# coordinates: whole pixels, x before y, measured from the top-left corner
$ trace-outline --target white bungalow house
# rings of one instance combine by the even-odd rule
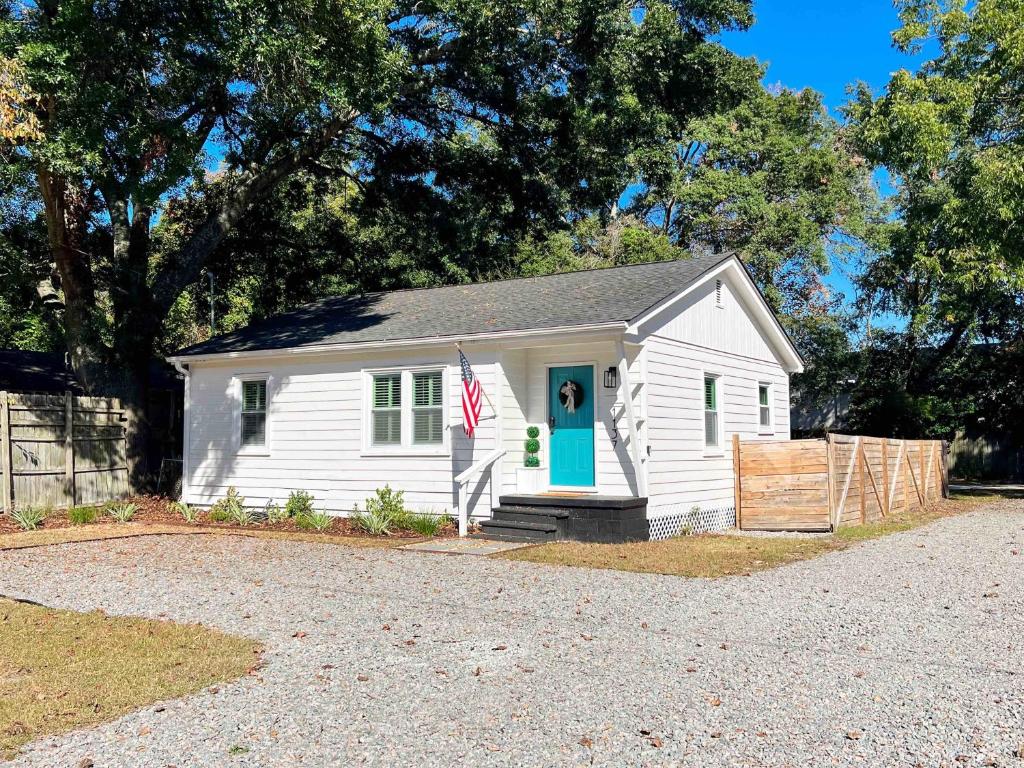
[[[734,495],[731,437],[789,439],[789,374],[803,370],[800,357],[740,261],[733,255],[713,256],[477,284],[330,298],[182,350],[171,361],[186,374],[183,495],[188,504],[208,505],[234,485],[250,504],[282,503],[293,489],[311,492],[319,508],[344,516],[385,484],[402,491],[414,509],[453,512],[485,523],[485,532],[500,536],[605,540],[658,537],[687,525],[731,524]],[[463,430],[458,343],[485,392],[480,423],[470,440]],[[526,467],[528,427],[539,428],[539,467]]]

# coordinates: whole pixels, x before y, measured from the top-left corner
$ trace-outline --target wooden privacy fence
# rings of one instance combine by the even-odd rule
[[[928,502],[948,495],[948,474],[945,444],[940,440],[903,440],[831,434],[824,439],[781,441],[744,441],[733,438],[737,524],[743,530],[783,530],[828,531],[842,526],[877,521],[893,513],[924,506]]]
[[[3,510],[41,506],[68,507],[78,504],[94,504],[126,496],[129,488],[126,455],[125,412],[119,400],[113,398],[44,394],[28,394],[0,392],[0,473],[2,477]]]

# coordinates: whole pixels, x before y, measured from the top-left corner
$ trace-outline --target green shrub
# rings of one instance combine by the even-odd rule
[[[291,492],[286,503],[284,510],[288,518],[297,518],[301,515],[308,515],[314,513],[314,497],[307,492],[299,490]]]
[[[93,523],[97,520],[99,512],[96,507],[86,506],[74,507],[68,510],[68,516],[69,522],[73,525],[80,525]]]
[[[422,514],[410,514],[405,527],[422,535],[427,536],[434,536],[447,526],[451,519],[447,514],[439,514],[426,513]]]
[[[49,513],[48,509],[36,507],[29,507],[27,508],[19,508],[12,511],[10,515],[14,522],[24,530],[36,530],[45,519]]]
[[[130,522],[138,508],[136,504],[131,502],[112,502],[106,506],[106,511],[108,515],[118,522],[123,523]]]
[[[276,524],[287,520],[289,517],[287,510],[276,504],[271,500],[266,503],[263,512],[268,522],[272,524]]]
[[[239,519],[243,516],[245,498],[239,495],[237,489],[232,485],[228,489],[225,497],[217,501],[210,509],[210,519],[214,522],[220,522],[235,521]]]
[[[524,445],[526,452],[532,454],[536,454],[540,449],[540,441],[534,437],[530,439],[526,440]]]
[[[187,523],[191,524],[196,522],[198,517],[198,513],[196,509],[192,508],[188,504],[181,501],[170,501],[168,505],[169,510],[177,512],[183,519]]]
[[[407,514],[404,505],[404,491],[393,491],[387,483],[383,489],[377,488],[375,497],[371,497],[366,500],[366,511],[393,520],[400,519]]]
[[[312,529],[318,531],[323,531],[330,527],[333,521],[333,517],[325,512],[321,511],[314,510],[298,515],[295,519],[296,525],[300,528],[306,530]]]
[[[527,428],[527,437],[531,439],[535,439],[539,437],[540,433],[540,430],[536,425],[532,425]]]
[[[540,460],[538,456],[534,455],[528,455],[524,461],[524,466],[531,468],[535,468],[540,466]]]

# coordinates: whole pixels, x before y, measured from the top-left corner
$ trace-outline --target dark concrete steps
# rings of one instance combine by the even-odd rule
[[[480,537],[485,538],[508,541],[523,541],[536,542],[555,541],[559,539],[558,523],[548,522],[541,522],[518,519],[492,519],[481,522],[482,533]]]

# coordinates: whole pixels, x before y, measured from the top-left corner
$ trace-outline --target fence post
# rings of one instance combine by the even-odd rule
[[[73,399],[71,391],[65,391],[65,428],[64,433],[65,455],[65,492],[69,499],[69,506],[74,507],[76,503],[73,432]]]
[[[0,390],[0,468],[2,468],[2,481],[0,485],[3,494],[2,509],[5,513],[11,512],[13,507],[13,479],[9,401],[8,393]]]
[[[866,523],[866,486],[864,472],[865,466],[864,450],[863,452],[862,442],[859,442],[856,448],[857,452],[858,480],[859,478],[860,492],[859,496],[860,504],[860,520],[861,524]]]
[[[882,456],[882,466],[884,493],[884,498],[882,501],[882,512],[884,516],[889,516],[891,511],[890,507],[889,490],[889,471],[888,448],[888,438],[883,438],[881,446]]]
[[[742,505],[741,472],[740,439],[738,434],[734,433],[732,437],[733,451],[734,485],[736,521],[736,527],[742,530]]]
[[[835,497],[836,489],[834,446],[830,433],[826,432],[824,438],[826,451],[827,485],[828,513],[831,530],[835,531],[838,526],[836,522],[837,501]]]

